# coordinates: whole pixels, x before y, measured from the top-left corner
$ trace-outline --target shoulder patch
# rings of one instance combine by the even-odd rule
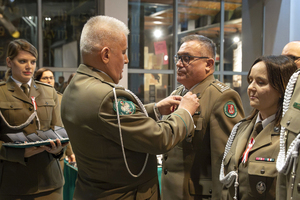
[[[225,103],[224,108],[224,112],[227,117],[232,118],[236,117],[237,113],[238,113],[237,110],[235,103],[232,101],[227,101],[229,102]]]
[[[231,88],[227,85],[223,83],[218,81],[215,81],[211,84],[222,93],[227,90]]]
[[[128,100],[124,97],[118,97],[117,100],[117,109],[116,107],[116,104],[114,100],[113,103],[113,108],[116,113],[118,108],[119,115],[130,115],[135,113],[136,112],[136,108],[133,102]]]

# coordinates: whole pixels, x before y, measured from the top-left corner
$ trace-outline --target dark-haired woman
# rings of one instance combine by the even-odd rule
[[[251,67],[247,77],[249,85],[247,91],[251,105],[254,109],[251,115],[237,124],[233,129],[227,143],[221,168],[220,179],[228,188],[227,194],[224,197],[224,199],[252,200],[275,200],[276,178],[278,174],[276,167],[276,160],[279,150],[280,123],[282,112],[283,100],[285,89],[290,77],[297,68],[294,62],[286,56],[265,56],[257,59]]]
[[[9,42],[6,61],[8,69],[6,82],[0,82],[0,112],[1,110],[0,125],[0,199],[10,200],[11,199],[36,199],[63,200],[62,188],[64,180],[58,159],[63,155],[63,147],[68,143],[62,144],[57,138],[56,144],[51,140],[50,146],[46,146],[22,148],[14,148],[2,145],[4,136],[8,133],[13,134],[23,132],[26,136],[39,130],[45,131],[56,126],[62,126],[59,109],[60,109],[56,92],[53,87],[43,83],[37,82],[32,79],[36,66],[36,61],[38,56],[36,48],[24,39],[20,39]]]
[[[44,68],[40,68],[35,72],[34,79],[41,82],[46,83],[54,87],[55,81],[53,72],[49,69]],[[60,159],[60,163],[63,171],[64,165],[64,159],[67,155],[68,161],[69,163],[73,163],[76,162],[75,156],[72,149],[70,142],[66,149],[65,153]],[[62,94],[57,91],[58,99],[59,101],[59,105],[61,103],[62,95]]]

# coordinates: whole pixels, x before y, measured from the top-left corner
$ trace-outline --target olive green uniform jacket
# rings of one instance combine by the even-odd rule
[[[63,186],[63,176],[58,159],[55,158],[54,155],[45,151],[30,157],[25,162],[24,155],[24,149],[13,148],[2,146],[3,141],[0,141],[0,195],[23,195],[34,194],[59,188]],[[10,78],[5,82],[0,83],[0,109],[7,122],[12,126],[17,126],[24,123],[35,110],[31,101],[11,78]],[[29,96],[34,96],[37,106],[37,112],[40,122],[41,130],[47,130],[55,126],[62,126],[61,122],[59,108],[60,110],[56,92],[52,86],[36,81],[32,81]],[[7,133],[13,133],[22,132],[26,135],[37,132],[37,123],[36,118],[26,127],[21,130],[12,130],[6,125],[0,116],[0,137]]]
[[[281,121],[281,125],[285,127],[285,151],[287,151],[294,140],[300,132],[300,80],[300,76],[298,76],[297,82],[296,82],[291,100],[287,111]],[[277,182],[277,200],[290,200],[292,195],[295,200],[300,198],[300,168],[299,147],[298,149],[298,155],[296,163],[295,174],[296,172],[295,180],[291,182],[291,173],[293,168],[293,164],[291,161],[290,164],[291,166],[287,172],[287,174],[280,173]],[[292,183],[294,186],[292,189]],[[299,72],[299,68],[298,70],[297,72]]]
[[[276,167],[276,161],[279,150],[279,135],[280,137],[279,127],[275,127],[274,121],[269,123],[255,138],[255,142],[248,155],[248,159],[245,164],[241,163],[242,156],[248,146],[249,141],[256,121],[257,115],[253,116],[240,124],[230,150],[224,160],[224,169],[225,175],[231,171],[238,171],[238,180],[239,184],[238,191],[238,200],[270,200],[275,199],[276,185],[276,178],[278,174]],[[235,195],[234,182],[229,188],[226,199],[231,200]],[[271,160],[268,161],[258,160],[262,158]]]
[[[74,195],[74,199],[78,200],[85,199],[159,199],[156,154],[165,153],[185,138],[188,133],[191,133],[194,128],[193,122],[189,113],[185,109],[180,109],[172,114],[164,121],[156,122],[156,117],[154,111],[154,104],[145,105],[145,107],[150,117],[146,117],[137,101],[129,92],[125,91],[123,87],[115,85],[110,77],[85,65],[80,65],[75,75],[64,93],[62,100],[62,119],[69,136],[78,166],[78,175]],[[123,156],[120,136],[114,97],[113,88],[115,88],[118,99],[122,98],[125,105],[129,106],[131,112],[124,113],[120,117],[121,129],[126,158],[129,168],[133,174],[137,174],[142,170],[146,157],[146,153],[150,153],[144,172],[138,177],[134,177],[130,175],[126,168]],[[126,110],[126,106],[121,106],[122,101],[118,100],[119,111]]]
[[[234,125],[244,117],[244,113],[240,97],[237,92],[231,89],[226,85],[214,79],[213,75],[210,75],[192,90],[192,93],[198,95],[200,105],[193,117],[196,128],[192,140],[185,140],[163,156],[162,181],[162,200],[203,199],[210,198],[220,200],[222,195],[222,185],[219,180],[219,175],[222,157],[228,137]],[[180,86],[173,94],[180,95],[184,87]]]

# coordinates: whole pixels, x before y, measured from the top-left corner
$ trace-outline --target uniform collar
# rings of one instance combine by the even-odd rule
[[[80,64],[77,70],[78,73],[85,74],[89,76],[95,77],[95,78],[108,83],[113,86],[117,85],[115,84],[110,76],[100,70],[94,68],[90,66],[84,65],[86,64]]]
[[[274,114],[263,120],[260,118],[260,113],[258,113],[258,116],[257,116],[255,124],[261,121],[262,121],[262,124],[263,128],[264,128],[275,119],[275,114]]]
[[[21,87],[22,84],[24,84],[19,81],[15,79],[11,76],[10,78],[19,86],[17,87]],[[28,87],[30,88],[32,80],[31,78],[27,83]]]

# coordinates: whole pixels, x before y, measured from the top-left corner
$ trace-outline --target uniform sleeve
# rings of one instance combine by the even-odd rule
[[[50,124],[52,129],[54,129],[54,126],[58,126],[63,127],[62,120],[61,122],[60,108],[60,104],[59,99],[57,93],[53,87],[53,97],[55,104],[54,108],[52,112],[52,117],[51,124]]]
[[[190,117],[188,112],[183,109],[179,109],[166,118],[168,119],[158,122],[150,117],[146,117],[142,110],[131,95],[125,91],[122,90],[117,92],[117,96],[128,100],[127,104],[130,104],[131,108],[131,114],[126,114],[120,115],[120,120],[122,136],[125,148],[139,152],[157,154],[165,153],[185,138],[188,133],[192,132],[193,128],[193,121]],[[98,115],[99,119],[104,126],[99,126],[93,128],[102,133],[104,137],[120,144],[120,136],[116,108],[114,108],[114,96],[111,91],[105,98],[100,106]],[[121,111],[121,107],[118,113],[122,113]],[[152,111],[154,106],[152,105]]]
[[[212,185],[214,186],[212,199],[222,199],[222,184],[219,180],[220,167],[222,160],[225,147],[229,136],[234,125],[240,121],[244,117],[244,113],[240,97],[237,92],[232,90],[228,90],[221,95],[215,102],[215,104],[211,113],[210,122],[209,128],[210,128],[211,163],[212,169]]]

